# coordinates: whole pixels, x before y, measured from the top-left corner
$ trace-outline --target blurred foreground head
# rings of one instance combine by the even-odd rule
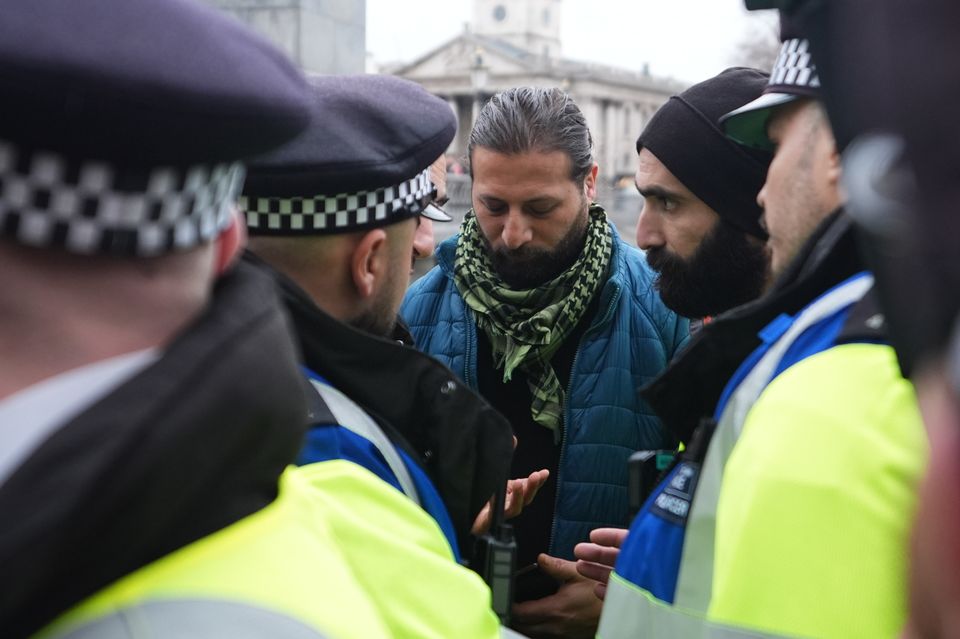
[[[821,86],[817,67],[808,42],[789,19],[781,19],[781,48],[762,96],[722,117],[721,122],[728,136],[748,147],[772,150],[774,156],[757,200],[763,210],[763,223],[769,235],[767,243],[771,256],[771,273],[775,280],[794,261],[815,231],[844,202],[840,186],[840,160],[832,130],[821,104]]]
[[[101,358],[162,343],[202,309],[218,276],[227,268],[242,241],[242,230],[234,218],[234,204],[244,177],[243,160],[273,148],[296,134],[308,122],[305,79],[283,55],[234,21],[203,5],[177,0],[155,2],[151,0],[70,2],[63,0],[12,0],[4,2],[0,27],[0,268],[6,281],[18,283],[0,289],[0,346],[8,360],[28,363],[0,381],[0,396],[57,372]]]
[[[845,185],[850,199],[849,209],[861,226],[868,259],[876,273],[898,351],[908,369],[943,350],[950,337],[960,306],[960,255],[957,246],[960,230],[960,123],[954,114],[960,94],[960,41],[955,37],[960,23],[960,6],[948,0],[747,0],[747,8],[781,8],[810,41],[813,54],[817,58],[825,105],[840,149],[844,152]]]
[[[931,438],[931,458],[914,536],[910,637],[960,637],[960,488],[960,333],[957,329],[960,294],[960,124],[955,112],[960,94],[960,5],[949,0],[789,0],[776,3],[754,0],[753,5],[777,4],[802,23],[821,65],[825,101],[838,138],[845,147],[844,164],[851,211],[860,225],[865,252],[876,273],[880,292],[900,357],[916,383],[921,410]]]

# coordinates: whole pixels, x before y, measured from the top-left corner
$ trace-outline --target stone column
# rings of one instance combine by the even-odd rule
[[[447,103],[455,117],[457,124],[458,130],[447,151],[448,154],[455,154],[459,153],[460,133],[460,113],[458,104],[455,96],[450,96],[446,98]]]
[[[616,156],[618,128],[619,121],[617,104],[608,101],[605,106],[605,125],[604,138],[605,142],[604,157],[604,167],[601,169],[604,176],[605,181],[609,182],[613,177],[617,170],[617,165]]]

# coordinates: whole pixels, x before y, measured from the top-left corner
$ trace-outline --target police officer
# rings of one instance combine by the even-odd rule
[[[908,2],[845,0],[827,3],[792,2],[784,7],[803,20],[821,65],[826,105],[842,139],[853,141],[843,158],[851,210],[861,235],[861,244],[877,275],[878,289],[902,366],[914,382],[930,443],[931,456],[912,538],[910,621],[905,637],[955,637],[960,633],[960,513],[957,509],[960,465],[960,331],[957,327],[960,314],[960,261],[956,167],[960,159],[955,112],[960,54],[956,32],[960,15],[958,4],[943,0]]]
[[[839,157],[830,126],[818,101],[820,84],[807,41],[786,27],[784,42],[764,96],[724,117],[727,134],[742,143],[774,148],[774,156],[758,201],[763,208],[776,281],[768,295],[732,316],[718,319],[711,337],[694,344],[682,357],[698,366],[701,374],[728,379],[721,393],[707,395],[712,404],[680,463],[658,488],[635,521],[621,551],[609,586],[600,631],[604,637],[626,636],[640,628],[653,629],[653,636],[815,636],[819,637],[892,636],[905,623],[903,553],[926,447],[911,386],[902,376],[884,331],[885,321],[871,292],[873,279],[858,256],[849,217],[837,206],[842,200]],[[680,407],[675,398],[696,379],[678,377],[684,368],[677,366],[648,396],[667,421],[689,417],[689,407]]]
[[[4,363],[0,370],[0,547],[4,584],[0,591],[0,627],[5,637],[25,637],[45,628],[48,636],[195,636],[344,637],[387,636],[387,630],[338,550],[308,483],[284,471],[302,442],[304,405],[293,350],[270,280],[247,265],[233,266],[244,235],[234,207],[243,179],[242,159],[267,151],[295,135],[308,121],[308,94],[302,76],[281,54],[236,23],[191,2],[168,0],[13,0],[4,3],[0,25],[0,244],[0,336]]]
[[[439,363],[398,340],[397,308],[409,281],[419,218],[448,219],[433,203],[436,192],[430,168],[454,137],[456,122],[447,104],[411,82],[394,77],[368,75],[312,78],[312,121],[306,132],[285,146],[251,164],[241,203],[251,235],[251,261],[271,272],[280,285],[285,306],[293,319],[311,389],[310,429],[299,463],[323,466],[335,460],[347,460],[368,469],[429,514],[447,537],[447,565],[418,566],[420,585],[412,591],[396,587],[391,579],[380,580],[391,601],[409,597],[408,611],[394,603],[391,608],[420,628],[414,634],[482,636],[491,630],[488,595],[476,575],[457,565],[462,547],[470,558],[474,519],[497,488],[506,484],[513,439],[508,422]],[[431,622],[416,619],[421,600],[432,601]],[[367,512],[363,499],[351,502],[355,514]],[[368,513],[368,524],[383,525],[378,514]],[[430,569],[450,573],[450,581],[432,574]],[[345,528],[344,543],[349,545],[355,534]],[[388,619],[394,628],[406,622]]]

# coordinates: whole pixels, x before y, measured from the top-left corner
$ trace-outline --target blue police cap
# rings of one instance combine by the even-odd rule
[[[278,51],[230,17],[190,0],[3,0],[0,23],[0,234],[20,243],[40,247],[59,246],[76,253],[150,256],[193,247],[213,239],[227,224],[243,178],[242,159],[264,153],[296,135],[309,121],[309,95],[303,75]]]
[[[429,205],[435,191],[429,175],[430,165],[444,153],[456,133],[456,118],[446,102],[412,82],[392,76],[316,76],[309,79],[314,93],[311,124],[300,136],[272,153],[251,161],[241,201],[251,235],[313,235],[354,231],[381,226],[421,214],[437,219],[450,220],[431,215]]]

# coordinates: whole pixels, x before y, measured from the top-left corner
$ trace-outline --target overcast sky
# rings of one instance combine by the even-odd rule
[[[564,57],[639,70],[648,62],[652,74],[670,76],[690,82],[696,82],[716,74],[736,61],[737,47],[752,36],[775,33],[770,12],[748,13],[743,8],[743,0],[563,0],[561,33]],[[375,63],[410,61],[458,34],[472,15],[472,0],[367,0],[367,51]]]

